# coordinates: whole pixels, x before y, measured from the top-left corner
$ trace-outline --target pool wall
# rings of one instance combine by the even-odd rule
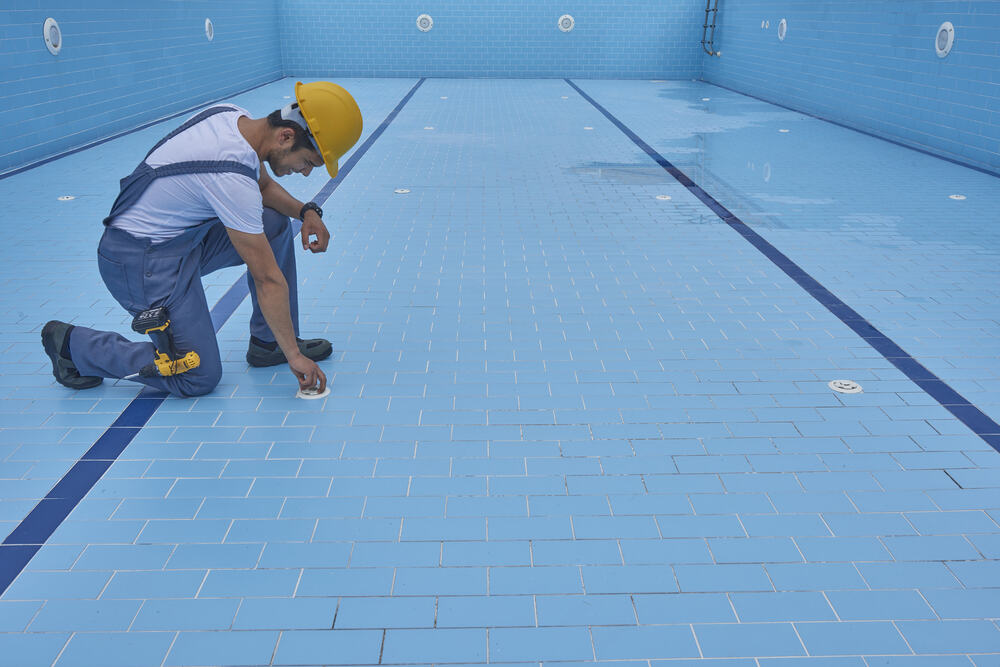
[[[286,75],[323,76],[335,73],[341,76],[516,77],[641,78],[697,78],[702,70],[698,48],[705,11],[704,0],[617,0],[608,3],[595,0],[473,0],[356,0],[333,3],[317,0],[279,0],[283,58]],[[417,29],[416,20],[422,13],[431,16],[434,25],[427,33]],[[570,32],[562,32],[557,26],[560,16],[570,14],[576,23]]]
[[[720,57],[703,56],[703,79],[738,91],[996,171],[1000,171],[1000,1],[949,2],[884,0],[793,1],[759,0],[721,0],[715,46],[723,52]],[[949,20],[955,27],[953,50],[944,58],[938,57],[934,44],[940,25]],[[788,22],[784,41],[778,39],[778,28],[782,17]]]
[[[0,111],[5,119],[0,137],[0,173],[16,168],[269,81],[282,77],[276,0],[242,0],[238,3],[198,1],[145,2],[109,0],[81,3],[76,0],[12,0],[0,12]],[[42,38],[42,26],[47,16],[57,19],[64,41],[59,55],[50,55]],[[212,18],[215,39],[207,40],[204,19]]]

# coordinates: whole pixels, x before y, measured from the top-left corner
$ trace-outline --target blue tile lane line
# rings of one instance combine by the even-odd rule
[[[1000,173],[987,168],[982,167],[929,150],[923,149],[916,146],[843,123],[769,100],[710,81],[701,78],[701,82],[753,99],[834,125],[846,129],[890,143],[985,174],[1000,178]]]
[[[5,592],[45,542],[117,459],[167,397],[166,393],[144,388],[93,445],[0,544],[0,596]],[[384,131],[426,79],[422,77],[373,133],[339,170],[337,178],[329,180],[313,200],[322,205]],[[245,271],[211,309],[211,317],[216,334],[248,295],[247,275]]]
[[[899,370],[993,448],[1000,452],[1000,426],[988,416],[914,358],[757,233],[710,195],[569,79],[563,79],[569,85],[666,171],[726,223],[798,284],[817,301],[856,333]]]
[[[135,127],[83,145],[5,172],[0,173],[0,180],[10,177],[49,163],[67,156],[72,155],[119,138],[142,130],[183,115],[188,114],[220,101],[241,95],[281,80],[285,76],[280,76],[274,79],[246,89],[185,109],[165,117],[154,120]]]

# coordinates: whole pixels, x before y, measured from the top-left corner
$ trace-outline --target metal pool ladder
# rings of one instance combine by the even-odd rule
[[[716,21],[718,10],[718,0],[706,0],[705,19],[703,26],[703,34],[701,42],[704,51],[711,56],[721,56],[721,51],[714,50],[714,37],[716,26]],[[711,17],[711,22],[708,21]]]

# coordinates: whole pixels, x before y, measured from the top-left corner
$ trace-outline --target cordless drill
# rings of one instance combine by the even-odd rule
[[[138,373],[131,376],[152,377],[158,376],[167,377],[183,373],[200,365],[200,357],[195,351],[190,351],[182,355],[177,349],[169,329],[170,321],[168,312],[165,307],[157,307],[142,312],[133,319],[132,328],[136,333],[147,335],[152,338],[155,348],[155,357],[154,362],[143,367]]]

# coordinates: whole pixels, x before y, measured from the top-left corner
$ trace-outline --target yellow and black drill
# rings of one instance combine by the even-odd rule
[[[178,350],[169,331],[170,321],[166,307],[157,307],[142,312],[133,319],[132,328],[135,332],[150,336],[155,346],[155,358],[153,363],[146,365],[137,373],[124,378],[130,379],[138,376],[142,377],[171,376],[186,372],[201,365],[199,355],[192,350],[182,355]]]

